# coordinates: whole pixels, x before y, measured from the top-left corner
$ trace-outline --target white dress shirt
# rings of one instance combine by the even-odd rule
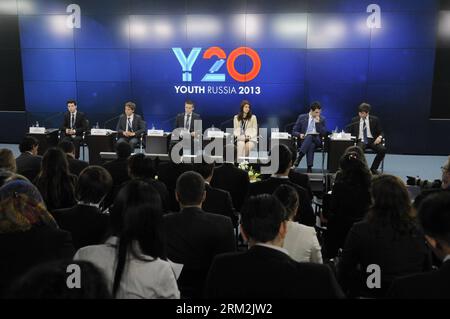
[[[311,114],[309,114],[308,125],[307,129],[306,134],[317,134],[316,128],[315,124],[316,124],[314,117],[311,116]],[[313,127],[310,127],[310,123],[311,125]]]
[[[129,118],[127,115],[126,123],[126,127],[125,131],[129,131],[129,127],[128,122],[129,120],[132,126],[133,123],[134,117],[134,114],[132,114]],[[132,130],[132,127],[131,128]]]
[[[77,111],[76,111],[73,113],[68,112],[70,113],[69,122],[70,127],[72,130],[75,126]],[[73,116],[73,123],[72,120],[72,114]]]
[[[369,116],[368,114],[365,120],[366,121],[367,133],[367,137],[369,138],[373,138],[372,133],[371,135],[370,125]],[[364,122],[363,118],[360,118],[360,122],[359,135],[358,139],[363,140],[363,126]]]
[[[180,299],[180,294],[177,284],[175,275],[170,263],[159,258],[155,259],[149,256],[139,254],[145,261],[138,259],[128,251],[127,261],[124,268],[120,285],[117,293],[116,298],[121,299]],[[74,260],[83,260],[91,262],[103,272],[111,293],[112,289],[117,261],[116,246],[118,241],[118,237],[110,237],[104,244],[84,247],[78,250],[74,256]],[[138,252],[141,250],[136,246]]]

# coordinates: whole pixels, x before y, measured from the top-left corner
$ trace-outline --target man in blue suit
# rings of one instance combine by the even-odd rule
[[[309,113],[299,115],[295,125],[294,124],[292,135],[298,137],[300,141],[299,154],[293,166],[298,166],[302,158],[306,155],[307,157],[307,172],[311,174],[314,158],[314,151],[316,147],[321,145],[320,135],[325,135],[326,133],[325,118],[321,116],[321,106],[319,102],[312,102]]]

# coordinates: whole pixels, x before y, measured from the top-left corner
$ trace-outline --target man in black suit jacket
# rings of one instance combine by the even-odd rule
[[[257,299],[286,298],[338,298],[344,296],[330,269],[324,265],[308,263],[300,263],[293,260],[286,250],[282,248],[287,231],[287,218],[285,209],[279,201],[272,195],[263,194],[250,199],[244,206],[242,210],[241,235],[249,242],[249,250],[245,252],[222,254],[215,258],[209,272],[205,287],[205,297],[217,299],[234,298]]]
[[[436,256],[443,261],[439,270],[400,278],[394,281],[388,294],[390,298],[432,299],[450,299],[450,201],[450,191],[443,191],[438,193],[434,193],[430,195],[424,200],[419,209],[419,220],[429,245],[433,250]]]
[[[179,113],[176,118],[175,127],[176,128],[183,128],[189,130],[189,131],[193,137],[195,134],[194,120],[201,120],[200,115],[196,113],[193,112],[194,108],[194,104],[191,100],[187,100],[185,103],[185,112],[183,113]]]
[[[62,140],[58,145],[59,148],[63,150],[67,157],[69,168],[70,173],[75,174],[73,175],[79,176],[82,170],[89,166],[87,162],[79,160],[75,158],[75,147],[73,143],[69,140]]]
[[[289,179],[289,173],[292,166],[292,153],[286,145],[281,144],[277,145],[279,157],[279,168],[276,174],[265,180],[250,184],[249,189],[248,196],[253,196],[261,194],[272,194],[280,185],[285,184],[292,186],[297,190],[299,197],[299,208],[295,220],[307,226],[314,226],[316,223],[316,219],[311,204],[311,199],[308,190],[296,184],[292,183]]]
[[[70,208],[51,211],[60,228],[71,233],[75,249],[91,245],[101,244],[106,238],[109,225],[109,214],[103,214],[100,208],[101,203],[112,187],[112,179],[110,174],[103,167],[97,166],[90,166],[80,174],[76,188],[76,195],[79,201],[78,204]]]
[[[19,145],[19,149],[21,153],[16,159],[17,173],[26,177],[32,182],[38,174],[41,167],[42,157],[37,155],[38,153],[38,140],[31,136],[26,136]]]
[[[176,195],[181,207],[181,212],[164,215],[167,241],[167,253],[169,259],[174,262],[184,264],[183,269],[179,278],[178,282],[182,296],[187,297],[200,297],[206,276],[212,260],[217,254],[234,251],[235,249],[235,241],[232,223],[230,218],[221,215],[208,213],[202,210],[202,205],[206,196],[204,179],[196,172],[189,171],[182,174],[177,180]]]
[[[71,140],[75,146],[75,158],[78,159],[79,157],[79,150],[80,144],[83,138],[83,133],[88,130],[88,122],[86,117],[84,113],[77,111],[77,103],[73,100],[68,100],[67,103],[68,112],[65,113],[64,118],[63,124],[61,128],[61,137]]]
[[[221,189],[215,188],[210,185],[214,172],[214,163],[209,164],[205,163],[195,164],[195,170],[204,178],[205,182],[206,197],[203,203],[202,208],[206,211],[211,213],[220,214],[229,217],[232,221],[235,228],[238,224],[238,217],[233,206],[231,197],[229,192]]]
[[[382,143],[384,134],[379,119],[375,116],[369,115],[371,108],[370,104],[362,103],[358,109],[358,116],[353,118],[351,122],[347,127],[347,131],[357,138],[357,145],[364,150],[370,148],[376,152],[376,156],[372,164],[371,169],[372,173],[378,174],[378,168],[385,156],[386,152],[386,148]]]
[[[135,103],[131,102],[127,102],[125,105],[125,114],[122,114],[119,119],[117,125],[116,130],[118,133],[119,138],[118,142],[127,141],[132,147],[133,150],[139,142],[139,140],[145,132],[146,128],[146,124],[143,120],[140,115],[135,114],[136,107]]]

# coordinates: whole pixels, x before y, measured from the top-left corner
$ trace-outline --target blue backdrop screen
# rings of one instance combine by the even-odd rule
[[[356,113],[357,106],[362,102],[372,103],[373,113],[380,116],[384,125],[391,152],[426,153],[432,92],[439,11],[439,0],[396,0],[276,1],[237,0],[224,2],[183,0],[173,1],[114,0],[95,1],[84,0],[17,0],[26,108],[32,115],[32,120],[48,117],[50,113],[64,111],[66,99],[76,99],[80,110],[87,113],[91,124],[98,122],[102,124],[122,111],[126,101],[134,101],[149,125],[171,130],[173,117],[183,110],[183,101],[190,97],[196,104],[196,110],[204,118],[204,126],[219,125],[238,112],[241,99],[249,99],[261,126],[282,128],[307,109],[311,101],[320,100],[330,130],[344,127]],[[191,61],[183,67],[172,48],[180,48],[184,58]],[[416,141],[411,139],[411,130],[404,130],[405,122],[417,127]],[[79,17],[68,17],[77,12],[67,7],[76,3],[81,11]],[[255,55],[260,59],[260,71],[255,71]],[[203,56],[210,47],[219,47],[209,50],[210,57]],[[195,60],[195,48],[201,51]],[[239,54],[237,49],[242,47],[248,47]],[[403,120],[400,126],[396,122],[400,116]],[[368,6],[374,3],[379,5],[374,9]]]

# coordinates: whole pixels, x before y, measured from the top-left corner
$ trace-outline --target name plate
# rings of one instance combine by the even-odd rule
[[[207,137],[210,138],[223,138],[224,136],[224,132],[222,131],[218,131],[210,130],[209,132],[208,130]]]
[[[29,129],[29,133],[36,134],[45,134],[46,132],[46,128],[44,127],[30,127]]]
[[[91,135],[105,136],[108,135],[108,134],[110,130],[106,129],[93,129],[95,128],[91,129]]]
[[[274,139],[289,139],[290,136],[289,133],[285,132],[272,132],[271,134],[271,138]]]
[[[147,135],[150,136],[164,136],[164,130],[158,130],[154,129],[150,130],[150,128],[147,132]]]
[[[334,140],[344,140],[348,141],[353,139],[352,138],[351,133],[334,133],[331,135],[331,139]]]

